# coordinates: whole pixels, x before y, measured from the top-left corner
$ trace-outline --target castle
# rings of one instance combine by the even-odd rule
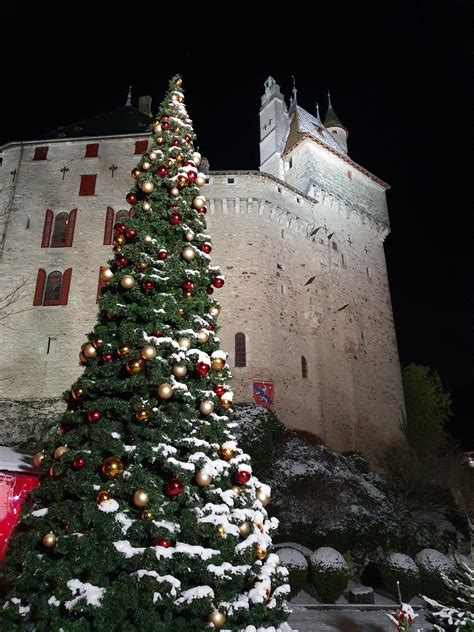
[[[295,90],[289,109],[276,81],[270,76],[265,83],[260,114],[260,171],[207,171],[203,193],[208,201],[207,225],[213,240],[213,261],[226,274],[226,285],[219,291],[221,347],[228,352],[236,401],[251,401],[258,392],[286,424],[318,434],[333,450],[359,450],[371,456],[400,438],[400,424],[405,410],[383,243],[389,231],[386,197],[387,184],[352,160],[348,154],[348,132],[330,105],[324,121],[297,105]],[[125,196],[131,186],[130,173],[146,149],[151,118],[151,98],[141,96],[138,109],[132,107],[130,93],[125,106],[27,142],[11,142],[0,148],[0,191],[2,206],[1,275],[0,298],[5,299],[16,287],[18,300],[4,302],[0,366],[0,443],[10,444],[35,433],[65,406],[59,398],[80,374],[78,352],[96,318],[100,268],[110,259],[113,224],[128,214]]]

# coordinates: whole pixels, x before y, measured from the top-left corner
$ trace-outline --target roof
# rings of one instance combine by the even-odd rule
[[[63,138],[97,137],[143,133],[144,134],[148,133],[152,118],[132,106],[126,105],[108,112],[65,126],[61,126],[56,129],[37,136],[37,140]]]
[[[311,139],[331,152],[337,155],[355,169],[363,173],[385,189],[389,189],[390,185],[385,182],[357,163],[347,156],[342,147],[319,119],[309,113],[301,107],[297,105],[293,108],[289,132],[282,157],[289,153],[305,139]]]
[[[334,110],[331,101],[330,95],[328,92],[328,108],[324,122],[325,127],[329,128],[330,127],[339,127],[343,129],[347,132],[347,128],[342,124]]]

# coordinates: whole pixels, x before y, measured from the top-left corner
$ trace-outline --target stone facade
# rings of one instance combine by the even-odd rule
[[[217,294],[223,308],[219,317],[221,345],[228,352],[236,401],[252,401],[253,380],[273,382],[275,390],[274,409],[286,424],[319,434],[330,447],[339,450],[360,450],[372,457],[384,445],[400,439],[400,420],[404,409],[400,371],[383,245],[388,229],[385,190],[381,183],[323,146],[305,137],[289,154],[283,155],[284,131],[276,130],[272,136],[281,149],[273,156],[271,144],[265,148],[271,171],[210,172],[203,192],[208,200],[208,229],[214,240],[213,263],[222,267],[227,283]],[[18,434],[18,424],[31,432],[31,418],[39,419],[38,401],[45,400],[45,410],[58,411],[57,399],[81,372],[77,352],[96,319],[99,268],[111,257],[111,247],[102,243],[107,206],[117,211],[127,207],[123,199],[130,186],[130,172],[140,157],[134,154],[135,142],[147,136],[128,135],[8,144],[1,149],[0,194],[5,213],[1,251],[1,297],[25,278],[21,300],[1,331],[0,385],[5,421],[0,426],[0,442],[11,443]],[[73,269],[67,305],[32,307],[38,268],[48,271]],[[41,248],[43,227],[47,208],[55,214],[78,209],[72,247]],[[236,332],[246,334],[246,367],[235,367],[234,346]],[[95,195],[79,196],[81,175],[97,175]],[[284,105],[267,103],[262,113],[277,112],[282,125],[288,125],[289,117]],[[98,157],[84,158],[86,143],[99,143]],[[32,160],[37,146],[49,146],[47,160]],[[301,369],[305,358],[306,378]]]

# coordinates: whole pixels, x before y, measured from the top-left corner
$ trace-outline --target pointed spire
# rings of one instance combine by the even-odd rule
[[[316,102],[316,116],[319,121],[320,119],[319,102]]]
[[[132,105],[132,87],[130,84],[126,103],[125,106],[127,107],[131,107]]]
[[[295,77],[291,75],[293,81],[292,96],[290,100],[290,110],[295,109],[297,105],[297,91]]]
[[[332,106],[331,99],[331,95],[328,89],[328,108],[324,122],[325,127],[340,127],[345,129],[344,125],[342,124],[334,110]]]

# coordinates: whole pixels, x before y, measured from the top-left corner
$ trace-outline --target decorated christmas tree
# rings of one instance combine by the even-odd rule
[[[271,490],[252,475],[249,457],[238,448],[232,432],[232,395],[225,352],[220,350],[216,324],[220,309],[213,292],[225,283],[219,268],[210,265],[211,239],[205,231],[206,202],[199,190],[206,178],[199,170],[201,157],[194,148],[195,134],[185,107],[180,77],[174,77],[154,123],[149,147],[132,173],[135,182],[126,199],[131,207],[128,221],[115,225],[114,256],[102,270],[103,287],[97,322],[80,352],[83,374],[66,394],[68,405],[59,427],[34,458],[42,481],[24,504],[22,516],[11,538],[2,574],[9,592],[2,613],[2,630],[40,631],[139,630],[194,632],[217,629],[246,632],[288,630],[284,601],[289,592],[287,573],[271,550],[271,533],[277,522],[266,515]]]

